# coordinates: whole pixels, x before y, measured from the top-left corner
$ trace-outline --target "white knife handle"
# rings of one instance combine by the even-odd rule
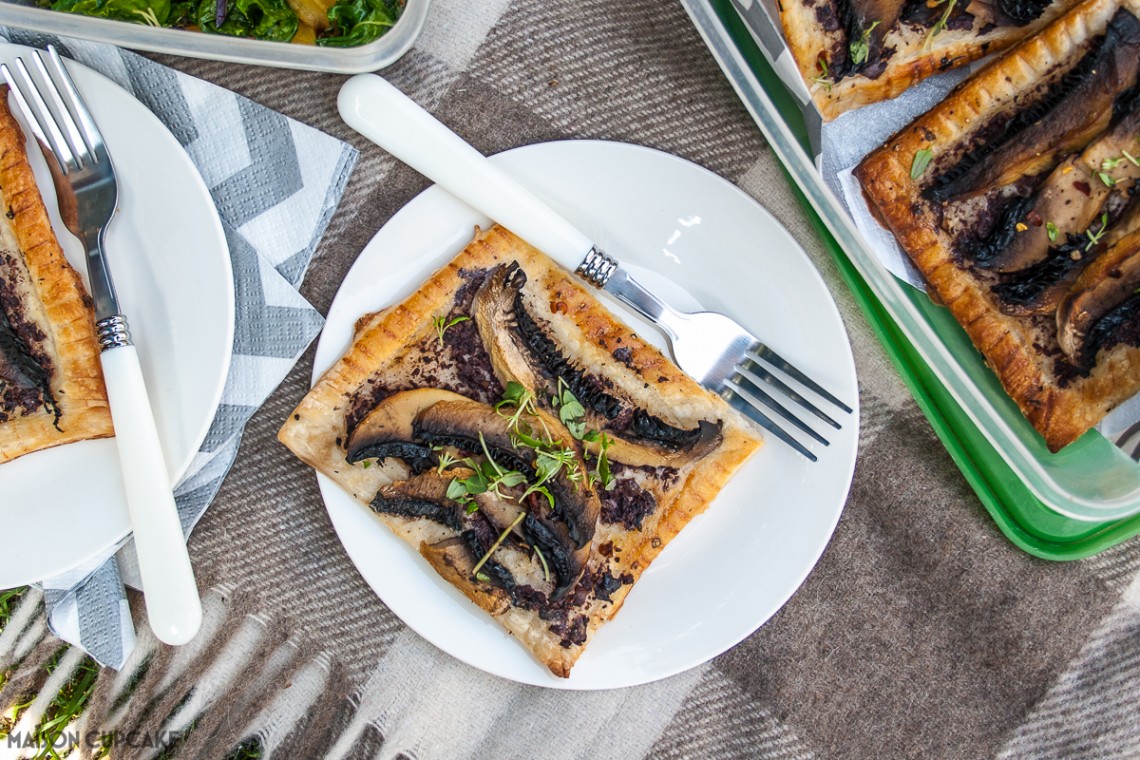
[[[177,511],[136,348],[133,344],[106,349],[100,354],[115,432],[125,491],[150,626],[158,639],[168,644],[181,645],[191,640],[200,628],[202,613],[200,600]]]
[[[339,112],[348,125],[464,202],[485,214],[572,271],[578,268],[593,247],[590,239],[514,179],[381,77],[362,73],[349,79],[340,90],[338,101]]]

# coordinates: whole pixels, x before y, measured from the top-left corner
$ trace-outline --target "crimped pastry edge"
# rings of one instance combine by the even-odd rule
[[[44,410],[0,423],[0,464],[28,453],[75,441],[112,436],[113,430],[102,375],[92,307],[81,280],[67,261],[57,241],[25,151],[24,134],[8,108],[6,86],[0,86],[0,198],[30,277],[31,284],[45,315],[53,363],[52,388],[60,413],[58,429],[52,412]]]
[[[884,36],[884,46],[896,49],[883,73],[875,80],[858,74],[832,84],[814,80],[821,74],[817,67],[819,56],[830,46],[830,37],[837,33],[824,31],[816,18],[814,4],[809,7],[800,0],[783,0],[778,4],[785,40],[814,104],[825,121],[831,121],[848,111],[893,98],[930,76],[970,63],[986,55],[998,52],[1033,34],[1075,4],[1075,0],[1056,0],[1039,18],[1023,27],[999,26],[984,34],[977,34],[985,26],[981,19],[976,19],[971,30],[944,30],[928,44],[928,30],[901,25]]]
[[[889,228],[930,285],[931,296],[947,307],[972,340],[1013,400],[1054,453],[1075,440],[1120,403],[1140,391],[1140,348],[1120,345],[1101,353],[1091,374],[1060,388],[1053,380],[1050,361],[1034,349],[1032,333],[1020,319],[1004,314],[990,299],[983,284],[956,266],[947,236],[941,232],[920,195],[920,183],[909,176],[916,151],[931,149],[931,165],[985,124],[985,116],[1031,90],[1051,64],[1076,52],[1088,39],[1102,33],[1115,12],[1122,6],[1140,17],[1140,0],[1086,0],[959,86],[948,98],[901,130],[861,162],[854,172],[875,215]]]
[[[613,592],[611,603],[590,605],[586,643],[565,648],[535,612],[512,607],[495,616],[487,600],[468,593],[468,598],[490,613],[555,675],[566,678],[598,628],[616,613],[644,570],[690,520],[705,509],[736,470],[761,443],[756,431],[722,400],[696,384],[652,346],[624,326],[569,274],[530,246],[497,225],[484,232],[477,230],[474,241],[401,303],[358,320],[353,341],[346,353],[323,375],[286,420],[277,437],[303,461],[332,478],[359,502],[367,504],[380,485],[392,478],[383,468],[363,469],[347,465],[336,439],[345,435],[343,411],[353,391],[389,359],[398,354],[434,314],[446,312],[463,280],[459,270],[485,268],[516,259],[532,280],[566,308],[564,314],[578,314],[577,323],[599,352],[598,342],[620,335],[631,353],[625,365],[610,358],[606,376],[615,379],[641,403],[652,400],[649,408],[688,409],[684,414],[712,414],[725,421],[721,446],[684,473],[684,484],[671,501],[659,507],[638,533],[600,523],[594,545],[610,541],[634,580]],[[428,530],[422,524],[384,515],[376,516],[416,551]],[[587,347],[584,351],[598,361],[598,354]],[[554,326],[559,332],[569,329],[565,323]]]

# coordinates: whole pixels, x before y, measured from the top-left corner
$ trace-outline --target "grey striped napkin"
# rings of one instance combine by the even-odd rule
[[[324,324],[321,316],[297,292],[315,249],[339,201],[358,154],[353,147],[226,90],[113,46],[0,27],[0,35],[14,43],[38,47],[56,43],[61,53],[113,79],[153,111],[185,148],[212,192],[229,243],[235,282],[236,321],[232,363],[217,415],[190,469],[174,490],[184,531],[188,534],[211,503],[236,456],[245,423],[287,373]],[[128,540],[116,553],[42,582],[51,628],[63,639],[81,647],[104,665],[119,668],[135,646],[135,633],[126,600],[123,579],[135,577],[133,547]]]

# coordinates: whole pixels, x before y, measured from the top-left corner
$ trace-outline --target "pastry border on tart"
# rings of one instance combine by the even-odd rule
[[[1139,0],[1087,0],[1011,50],[954,90],[948,98],[904,128],[868,156],[854,169],[873,213],[889,229],[924,276],[932,299],[945,305],[967,333],[1006,390],[1052,451],[1058,451],[1100,421],[1111,409],[1140,390],[1140,348],[1122,342],[1100,352],[1090,371],[1075,377],[1059,363],[1050,311],[1033,316],[1014,313],[995,296],[993,275],[981,274],[963,259],[959,241],[947,231],[948,206],[930,193],[931,179],[955,166],[980,141],[984,148],[986,126],[995,118],[1007,119],[1038,99],[1080,62],[1120,9],[1140,18]],[[1026,177],[1031,186],[1022,193],[1016,183],[976,190],[977,209],[984,208],[979,199],[1001,197],[1003,203],[1023,193],[1028,208],[1051,170],[1065,171],[1059,163],[1082,152],[1057,150],[1055,161],[1042,163],[1042,171]],[[1017,224],[1015,236],[1043,223],[1029,214],[1028,223]],[[925,152],[926,168],[916,171],[916,156]],[[1072,258],[1079,259],[1087,246],[1081,245]]]
[[[404,428],[395,438],[406,439],[410,423],[386,407],[402,405],[413,409],[417,441],[430,442],[437,427],[470,411],[492,421],[482,427],[492,452],[502,432],[488,411],[503,392],[502,357],[478,359],[498,296],[494,289],[510,276],[545,330],[576,367],[603,380],[604,389],[682,427],[709,433],[714,426],[696,425],[699,420],[715,421],[715,440],[700,434],[699,455],[654,468],[641,459],[646,449],[635,441],[610,447],[611,461],[621,480],[654,495],[652,511],[632,515],[608,509],[627,497],[589,488],[583,498],[592,503],[570,518],[550,517],[555,528],[571,535],[569,559],[579,573],[566,581],[524,554],[516,540],[504,561],[518,585],[471,577],[473,554],[464,555],[454,538],[458,534],[472,541],[469,513],[413,518],[372,507],[377,517],[423,556],[435,571],[498,621],[556,676],[566,677],[598,627],[615,615],[640,574],[693,517],[703,511],[761,441],[751,426],[717,396],[697,385],[657,350],[617,320],[574,277],[527,244],[498,226],[483,232],[403,302],[357,320],[353,341],[341,358],[327,370],[284,423],[277,437],[302,460],[327,475],[362,504],[440,492],[439,476],[467,470],[412,466],[417,454],[349,463],[381,449],[363,449],[358,440],[374,432]],[[446,371],[451,357],[490,362],[500,376],[478,384],[401,372],[434,351],[434,361]],[[561,441],[572,439],[537,388],[538,410],[532,420]],[[480,493],[476,515],[521,509]],[[455,318],[463,298],[465,321],[443,331],[439,326]],[[594,467],[598,459],[578,452],[577,466]],[[620,448],[642,464],[626,465],[616,456]],[[398,374],[397,389],[374,390]],[[519,533],[507,529],[502,533],[513,541]],[[518,286],[518,271],[525,272],[525,284]]]
[[[0,88],[0,205],[5,217],[0,224],[0,297],[9,329],[25,355],[29,354],[45,374],[50,390],[35,409],[24,408],[4,394],[6,381],[0,376],[0,463],[59,444],[113,435],[113,430],[103,382],[92,306],[80,278],[67,261],[53,231],[25,151],[24,135],[8,108],[6,85]]]

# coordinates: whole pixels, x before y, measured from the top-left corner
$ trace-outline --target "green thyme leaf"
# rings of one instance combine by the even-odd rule
[[[833,83],[831,77],[827,61],[822,55],[817,60],[817,67],[822,74],[813,77],[811,81],[821,84],[830,92]]]
[[[446,498],[453,500],[459,500],[467,495],[467,490],[462,481],[458,479],[453,479],[449,484],[446,493]]]
[[[1051,221],[1047,221],[1045,226],[1047,231],[1048,239],[1052,242],[1056,241],[1058,237],[1059,233],[1058,227]]]
[[[558,411],[560,420],[574,437],[580,440],[586,434],[585,415],[585,409],[560,377],[559,379],[557,395],[552,398],[552,404]]]
[[[914,156],[910,173],[911,180],[916,180],[920,178],[925,171],[932,159],[932,150],[928,148],[917,150]]]
[[[864,64],[867,60],[870,52],[869,41],[871,33],[881,23],[876,19],[867,29],[863,30],[858,40],[853,41],[849,46],[850,58],[851,63],[857,66]]]
[[[1114,179],[1104,171],[1098,173],[1099,178],[1105,186],[1110,187],[1114,186],[1116,183]]]

